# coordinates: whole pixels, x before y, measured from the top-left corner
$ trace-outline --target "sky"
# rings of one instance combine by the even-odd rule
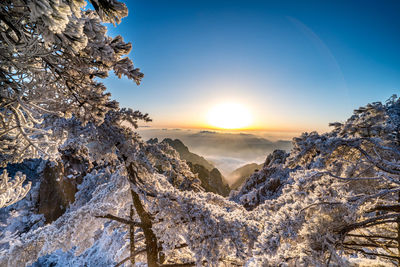
[[[113,96],[124,107],[129,107],[149,114],[153,121],[149,126],[153,127],[207,129],[212,127],[209,122],[210,110],[223,103],[238,103],[251,115],[252,121],[246,130],[263,131],[292,132],[311,131],[326,132],[330,122],[343,121],[350,117],[354,109],[375,101],[384,101],[392,95],[400,92],[400,1],[244,1],[192,0],[188,1],[168,0],[160,1],[134,0],[125,2],[129,9],[129,14],[118,27],[108,26],[110,36],[122,35],[126,41],[132,42],[133,48],[130,55],[136,67],[140,68],[145,76],[140,86],[136,86],[132,81],[111,76],[104,81]]]

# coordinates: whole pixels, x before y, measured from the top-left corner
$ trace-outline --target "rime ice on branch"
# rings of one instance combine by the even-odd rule
[[[23,174],[19,172],[15,175],[14,179],[9,178],[6,169],[0,176],[0,208],[11,205],[24,198],[29,191],[31,186],[30,182],[24,186],[22,185],[26,178]]]
[[[97,78],[105,78],[112,69],[118,77],[124,75],[138,84],[143,76],[128,57],[124,57],[131,51],[131,44],[124,42],[121,36],[113,38],[108,36],[106,28],[101,22],[119,23],[122,17],[128,14],[126,6],[118,1],[100,0],[90,1],[95,10],[85,9],[86,1],[6,0],[0,2],[0,150],[0,166],[4,167],[8,163],[20,162],[26,158],[41,157],[53,159],[58,156],[58,147],[65,142],[69,134],[67,128],[55,127],[60,119],[74,117],[84,124],[89,123],[100,124],[108,111],[118,111],[118,103],[110,99],[110,94],[105,92],[106,88]]]
[[[126,6],[118,1],[98,0],[90,1],[95,10],[83,10],[86,1],[56,1],[38,0],[32,1],[6,0],[0,2],[0,61],[1,65],[0,72],[0,164],[4,166],[9,162],[18,162],[25,158],[41,156],[53,158],[57,156],[57,147],[65,141],[66,131],[54,132],[50,118],[69,118],[72,114],[83,123],[92,122],[97,124],[102,122],[105,114],[111,110],[118,110],[118,103],[110,99],[110,94],[105,92],[105,86],[96,78],[105,78],[112,69],[119,76],[124,75],[138,84],[143,76],[128,57],[123,57],[131,51],[131,44],[124,42],[121,36],[109,37],[102,21],[116,23],[128,13]]]

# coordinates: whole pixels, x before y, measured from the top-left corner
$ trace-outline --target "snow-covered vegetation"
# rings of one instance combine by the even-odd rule
[[[25,175],[21,174],[22,173],[17,173],[12,181],[10,179],[6,170],[4,170],[0,177],[0,208],[11,205],[25,197],[27,193],[30,189],[30,183],[24,186],[22,185],[25,180]]]
[[[126,55],[132,47],[120,37],[110,38],[102,22],[118,23],[128,13],[125,5],[115,0],[91,0],[92,9],[84,9],[86,1],[6,0],[0,3],[0,49],[1,53],[0,82],[0,157],[2,166],[33,158],[43,159],[32,187],[23,184],[25,178],[20,172],[11,179],[5,170],[0,178],[0,266],[109,266],[113,265],[184,266],[198,265],[255,266],[347,266],[400,264],[400,99],[394,96],[385,103],[376,102],[355,110],[354,115],[345,122],[332,124],[333,130],[327,134],[307,133],[293,140],[293,149],[288,153],[278,150],[268,156],[262,169],[254,173],[238,191],[233,191],[228,198],[204,191],[198,178],[167,143],[144,142],[133,130],[139,120],[149,121],[147,114],[118,107],[99,81],[112,70],[119,76],[124,75],[138,83],[143,76]],[[47,219],[37,211],[40,196],[48,175],[43,165],[55,170],[54,184],[76,185],[76,193],[61,214],[54,220]]]
[[[257,214],[261,215],[259,220],[263,225],[263,230],[258,238],[253,251],[253,260],[259,264],[276,265],[280,263],[319,266],[328,265],[339,266],[367,264],[397,264],[399,259],[399,189],[400,100],[394,96],[384,104],[378,102],[370,104],[355,111],[353,116],[344,123],[333,123],[334,131],[321,135],[315,132],[307,133],[293,140],[293,148],[288,155],[282,151],[276,151],[268,157],[262,170],[253,174],[239,190],[231,193],[231,198]]]

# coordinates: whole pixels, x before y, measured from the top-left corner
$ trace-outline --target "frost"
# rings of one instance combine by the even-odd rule
[[[26,178],[22,173],[18,172],[15,176],[13,180],[10,179],[6,170],[4,170],[0,177],[0,208],[11,205],[15,203],[25,197],[29,190],[30,190],[31,184],[30,182],[24,186],[22,185]]]

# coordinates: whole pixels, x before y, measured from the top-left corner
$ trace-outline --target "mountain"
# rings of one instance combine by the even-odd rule
[[[249,177],[255,172],[259,170],[263,167],[263,164],[250,163],[243,166],[233,171],[229,176],[229,180],[234,181],[235,181],[231,186],[230,184],[230,188],[234,190],[238,189],[247,179]]]
[[[189,151],[188,147],[185,146],[181,140],[177,139],[173,140],[169,138],[167,138],[162,141],[162,143],[167,143],[179,153],[181,159],[186,161],[191,171],[195,174],[197,174],[201,182],[201,186],[208,192],[213,192],[219,194],[223,196],[228,196],[230,189],[220,171],[204,158],[200,156]]]
[[[252,134],[242,133],[237,134],[229,133],[223,133],[211,131],[201,131],[187,136],[187,140],[183,139],[182,140],[197,153],[208,156],[210,155],[217,156],[217,155],[221,156],[244,159],[247,161],[254,161],[255,158],[263,158],[277,149],[287,150],[287,151],[291,149],[291,141],[284,141],[280,140],[275,142]]]
[[[262,203],[267,199],[274,198],[280,195],[282,187],[286,182],[292,169],[285,167],[285,163],[290,154],[282,150],[276,150],[268,156],[265,161],[258,170],[249,175],[238,188],[238,191],[231,193],[232,200],[240,202],[245,208],[250,210]]]
[[[222,167],[215,163],[219,170],[226,175],[235,169],[247,163],[252,162],[262,163],[267,155],[278,149],[289,151],[292,147],[291,137],[285,136],[280,136],[281,139],[289,138],[286,140],[272,140],[258,135],[247,133],[232,133],[213,131],[203,131],[180,129],[140,129],[140,133],[144,139],[157,138],[162,141],[165,138],[179,139],[190,148],[191,152],[204,156],[207,160],[213,159],[217,162],[226,159],[234,159],[238,160],[238,164],[231,168],[224,171]]]
[[[173,140],[169,138],[165,138],[162,142],[167,143],[177,151],[182,159],[192,163],[192,164],[196,164],[204,166],[207,170],[211,171],[215,168],[214,165],[209,162],[203,157],[193,153],[189,151],[188,147],[184,145],[184,144],[181,140],[177,139]]]
[[[194,164],[190,162],[186,162],[193,173],[197,174],[201,182],[201,186],[208,192],[211,192],[219,194],[223,196],[228,196],[230,191],[230,189],[228,185],[224,183],[224,178],[220,172],[217,168],[215,168],[210,171],[208,170],[203,166],[199,164]]]

